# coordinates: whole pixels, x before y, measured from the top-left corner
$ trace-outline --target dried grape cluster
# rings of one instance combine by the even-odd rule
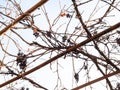
[[[119,46],[120,46],[120,38],[117,38],[116,41]]]
[[[27,59],[25,54],[21,52],[19,52],[16,60],[17,64],[18,66],[19,64],[20,69],[25,70],[26,65],[27,63]]]

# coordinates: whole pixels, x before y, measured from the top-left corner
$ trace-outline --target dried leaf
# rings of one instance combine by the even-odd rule
[[[39,33],[37,29],[35,27],[33,30],[33,35],[37,38],[39,35]]]
[[[62,17],[66,16],[66,13],[61,13],[60,16]]]
[[[38,31],[35,27],[33,30],[33,33],[37,33]]]

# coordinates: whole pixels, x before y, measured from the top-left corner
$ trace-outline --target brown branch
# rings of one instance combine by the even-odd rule
[[[43,63],[37,66],[26,72],[22,74],[17,76],[18,77],[14,77],[14,78],[7,81],[1,84],[0,83],[0,88],[6,85],[8,85],[8,84],[13,82],[23,77],[24,76],[29,74],[41,68],[54,61],[59,58],[72,51],[75,50],[75,49],[80,47],[86,44],[87,43],[88,43],[95,39],[100,37],[105,34],[110,32],[120,27],[120,22],[118,23],[103,31],[93,36],[78,44],[70,48],[69,48],[65,51],[64,51],[61,53],[55,56]],[[120,71],[119,69],[117,72],[117,74],[119,70],[120,73]],[[101,78],[100,79],[101,81]]]
[[[8,25],[2,30],[0,31],[0,35],[1,35],[7,31],[13,26],[21,20],[31,13],[39,7],[48,1],[49,0],[42,0],[28,10],[20,16],[13,21],[13,22]]]
[[[26,77],[25,77],[22,79],[28,80],[30,83],[39,88],[41,88],[45,90],[49,90],[48,89],[44,87],[32,80]]]
[[[102,80],[112,76],[120,73],[120,70],[113,72],[109,74],[103,76],[93,80],[89,82],[84,84],[72,89],[73,90],[80,90],[80,89],[90,85]]]

